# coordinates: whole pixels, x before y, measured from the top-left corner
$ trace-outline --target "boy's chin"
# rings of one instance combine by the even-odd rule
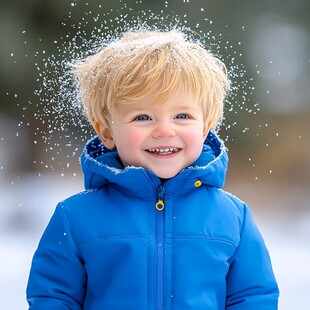
[[[176,176],[180,171],[170,171],[172,172],[167,171],[163,172],[159,171],[151,171],[161,179],[167,180],[172,178]]]

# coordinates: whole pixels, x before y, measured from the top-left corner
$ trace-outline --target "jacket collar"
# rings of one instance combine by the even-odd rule
[[[85,190],[93,189],[102,187],[108,184],[112,184],[122,190],[133,193],[144,193],[147,195],[154,192],[154,188],[156,189],[161,183],[160,179],[150,171],[144,168],[138,167],[123,167],[120,160],[116,149],[110,150],[104,147],[98,136],[96,136],[88,141],[85,146],[81,158],[81,164],[84,175],[84,180]],[[200,157],[190,166],[186,168],[173,178],[169,180],[165,183],[165,187],[177,192],[183,192],[193,187],[195,181],[200,180],[204,185],[221,188],[224,184],[228,162],[227,152],[225,146],[216,133],[210,132],[207,137]]]

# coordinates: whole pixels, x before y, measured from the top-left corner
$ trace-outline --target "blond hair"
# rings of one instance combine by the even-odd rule
[[[104,126],[108,126],[113,114],[118,111],[120,103],[130,103],[142,98],[155,94],[154,104],[162,104],[174,93],[181,89],[192,94],[201,106],[205,120],[209,121],[212,128],[216,127],[221,120],[223,115],[224,98],[229,86],[226,68],[222,62],[198,44],[188,40],[182,32],[175,30],[165,32],[144,30],[126,32],[118,39],[111,42],[95,54],[84,59],[73,63],[74,73],[78,82],[79,93],[86,111],[91,123],[97,122]]]

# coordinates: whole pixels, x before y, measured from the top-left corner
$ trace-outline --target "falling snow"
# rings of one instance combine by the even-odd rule
[[[142,26],[155,30],[162,30],[167,31],[175,27],[186,33],[192,41],[204,46],[207,50],[217,56],[226,64],[231,84],[231,89],[226,98],[225,105],[225,113],[222,126],[224,140],[229,140],[229,129],[237,125],[237,121],[231,121],[231,115],[246,111],[254,116],[260,111],[258,103],[252,105],[250,99],[255,89],[252,84],[252,80],[245,79],[246,71],[242,63],[242,55],[229,39],[227,33],[222,34],[212,28],[213,21],[208,18],[203,7],[197,9],[197,14],[201,14],[209,29],[207,32],[200,29],[202,23],[196,23],[194,32],[188,25],[187,14],[170,16],[165,16],[164,9],[159,16],[150,10],[142,11],[133,19],[128,13],[133,10],[120,1],[121,8],[103,12],[100,4],[97,10],[86,10],[78,23],[72,22],[76,7],[78,6],[76,1],[72,1],[70,5],[72,9],[62,23],[64,27],[70,23],[72,29],[69,33],[53,41],[57,52],[51,55],[44,47],[35,52],[38,85],[35,92],[39,100],[36,113],[32,116],[42,124],[35,133],[33,143],[38,146],[42,140],[46,146],[46,152],[53,152],[50,163],[39,162],[35,164],[53,172],[56,168],[53,163],[57,161],[64,171],[70,167],[70,162],[75,156],[80,154],[82,145],[93,135],[93,131],[84,113],[82,104],[77,93],[70,63],[76,59],[82,59],[97,52],[100,48],[115,39],[123,32],[128,29],[136,29]],[[64,144],[67,148],[66,152],[72,152],[66,156],[69,163],[60,163],[64,150],[59,146]],[[70,147],[79,140],[79,148],[71,151]],[[89,19],[93,19],[94,27],[89,33]],[[117,10],[117,16],[112,19],[111,15]],[[23,34],[26,39],[27,31],[23,30]],[[165,7],[168,8],[168,1],[165,1]],[[244,128],[243,133],[250,129]],[[236,45],[242,45],[239,40]],[[225,57],[220,52],[225,51]],[[42,38],[37,38],[40,43]],[[138,5],[143,1],[137,1]],[[35,104],[29,101],[29,105]],[[10,53],[13,58],[14,53]],[[17,94],[13,95],[17,98]]]

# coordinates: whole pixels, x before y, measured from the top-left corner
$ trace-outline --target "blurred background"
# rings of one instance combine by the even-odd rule
[[[247,202],[251,208],[269,249],[281,293],[279,309],[305,309],[309,306],[310,276],[309,266],[310,256],[310,127],[309,123],[310,115],[310,47],[309,28],[310,2],[305,0],[271,0],[253,1],[204,0],[134,1],[128,0],[102,1],[96,0],[82,1],[52,0],[5,1],[0,0],[0,240],[0,307],[4,309],[26,309],[25,289],[32,256],[41,235],[58,201],[84,188],[78,161],[84,143],[93,133],[81,113],[67,70],[67,62],[87,54],[87,50],[91,45],[129,25],[134,24],[138,16],[144,22],[164,25],[178,16],[179,24],[187,26],[199,34],[205,34],[204,43],[226,63],[232,80],[232,93],[227,99],[224,124],[219,132],[229,149],[230,165],[225,188]],[[163,20],[155,16],[168,16]]]

